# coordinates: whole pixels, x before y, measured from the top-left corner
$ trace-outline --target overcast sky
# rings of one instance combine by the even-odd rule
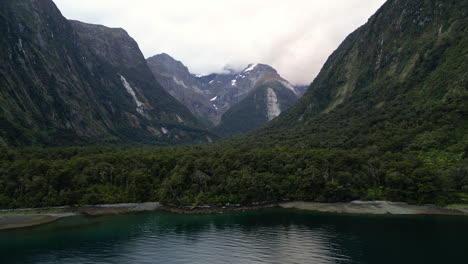
[[[54,0],[65,17],[85,22],[123,28],[138,42],[143,53],[147,57],[164,52],[183,62],[194,74],[206,74],[220,71],[228,64],[239,70],[251,63],[264,63],[273,66],[286,79],[295,84],[309,84],[318,73],[329,55],[334,51],[347,35],[366,22],[371,15],[386,1],[384,0],[169,0]]]

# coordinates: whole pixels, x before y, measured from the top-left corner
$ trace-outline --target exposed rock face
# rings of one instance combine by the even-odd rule
[[[122,29],[113,29],[101,26],[66,20],[51,0],[5,0],[0,2],[0,30],[1,34],[0,67],[0,144],[15,145],[54,145],[82,143],[132,141],[166,144],[172,142],[206,140],[206,133],[198,128],[198,122],[186,108],[168,94],[155,80],[136,42]],[[163,134],[163,126],[168,132]]]
[[[276,70],[267,65],[261,64],[252,64],[238,74],[232,74],[223,76],[217,75],[204,80],[205,84],[204,88],[207,93],[215,99],[213,102],[218,108],[226,111],[223,115],[220,123],[214,130],[222,136],[230,136],[248,132],[257,128],[278,116],[296,102],[300,96],[299,91],[292,85],[278,74]],[[219,88],[215,89],[215,84],[220,84]]]
[[[267,110],[267,115],[268,121],[270,121],[279,116],[281,112],[279,101],[277,96],[275,92],[272,88],[268,87],[267,90],[266,100]]]
[[[216,132],[224,137],[236,135],[248,132],[257,128],[279,116],[284,111],[293,105],[298,99],[297,95],[290,88],[286,88],[283,83],[277,80],[271,80],[260,83],[250,92],[247,97],[240,102],[236,104],[223,115],[220,125],[215,128]]]
[[[239,73],[233,72],[229,74],[214,74],[198,78],[203,84],[202,90],[210,97],[214,99],[212,102],[221,113],[224,113],[236,104],[239,103],[248,96],[250,92],[259,87],[264,83],[275,81],[283,86],[284,88],[289,89],[295,94],[299,96],[299,92],[289,82],[285,80],[270,66],[263,64],[252,64]]]
[[[157,80],[169,93],[183,104],[195,115],[208,126],[212,126],[218,118],[218,111],[209,100],[210,98],[201,90],[202,84],[191,74],[185,65],[166,54],[159,54],[147,59],[148,65]]]
[[[220,74],[212,74],[205,76],[193,76],[185,65],[166,54],[160,54],[147,59],[148,64],[156,78],[168,92],[189,108],[198,118],[215,126],[214,131],[224,136],[234,135],[252,130],[276,117],[290,106],[302,95],[300,91],[279,75],[276,70],[265,64],[252,64],[240,72],[227,68],[228,73]],[[269,83],[275,88],[266,89]]]

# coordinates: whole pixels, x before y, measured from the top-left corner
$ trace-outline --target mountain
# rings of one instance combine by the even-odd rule
[[[236,135],[248,132],[257,128],[279,116],[284,111],[293,105],[298,99],[298,95],[295,90],[291,89],[289,85],[285,87],[285,83],[275,78],[271,79],[266,79],[257,83],[252,90],[248,93],[246,97],[236,104],[235,104],[223,115],[220,123],[215,129],[216,132],[224,137]]]
[[[147,59],[148,65],[158,82],[174,97],[187,107],[191,112],[208,126],[212,126],[216,121],[218,114],[218,112],[210,101],[207,95],[200,89],[201,85],[195,76],[190,73],[187,67],[167,54],[163,53],[154,56]]]
[[[275,69],[268,65],[262,64],[251,64],[240,72],[230,71],[230,73],[224,74],[212,74],[207,76],[203,76],[198,78],[203,85],[201,89],[211,98],[214,99],[213,102],[221,113],[224,113],[236,104],[241,102],[244,99],[255,89],[261,86],[265,82],[269,82],[276,81],[285,88],[290,89],[294,94],[299,94],[295,87],[294,87],[287,81],[281,77]]]
[[[136,42],[122,29],[115,29],[66,20],[51,0],[7,0],[0,3],[0,30],[1,34],[0,69],[0,144],[17,146],[78,144],[114,142],[140,142],[162,144],[195,141],[206,141],[207,133],[201,129],[197,120],[185,107],[167,93],[155,80]]]
[[[275,69],[270,66],[262,64],[251,64],[240,72],[226,66],[225,73],[202,76],[193,75],[183,63],[164,53],[146,59],[148,64],[158,82],[173,96],[190,109],[204,123],[215,127],[213,131],[223,136],[230,136],[250,131],[266,123],[276,117],[283,111],[290,107],[302,95],[301,91],[282,78]]]
[[[330,57],[302,99],[293,107],[249,139],[247,144],[294,144],[307,148],[362,148],[374,146],[385,151],[421,151],[436,152],[444,149],[453,153],[461,153],[468,148],[468,70],[468,20],[466,13],[468,1],[424,1],[388,0],[368,22],[350,35]]]
[[[227,74],[213,74],[198,78],[203,85],[202,90],[210,97],[213,104],[222,115],[219,123],[214,129],[215,132],[223,137],[236,135],[250,131],[257,128],[280,115],[284,111],[295,103],[300,98],[300,92],[292,85],[287,81],[281,77],[275,69],[268,65],[262,64],[251,64],[239,73],[232,71]]]

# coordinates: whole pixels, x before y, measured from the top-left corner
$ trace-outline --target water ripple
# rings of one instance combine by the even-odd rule
[[[386,252],[379,248],[377,242],[385,240],[394,245],[404,243],[417,244],[410,241],[416,241],[427,249],[434,243],[425,243],[421,239],[417,240],[409,233],[384,232],[389,225],[396,231],[407,222],[396,219],[377,221],[361,218],[309,214],[292,211],[265,211],[206,216],[184,216],[165,213],[154,213],[92,218],[77,217],[67,219],[48,225],[31,229],[6,232],[0,232],[0,249],[1,263],[133,263],[215,263],[279,263],[314,263],[321,264],[344,263],[376,263],[375,259],[379,259],[378,263],[404,263],[396,260],[390,255],[383,259],[378,255]],[[443,230],[438,236],[448,241],[461,231],[454,232],[435,226],[426,226],[421,230]],[[467,230],[468,222],[457,222],[454,226],[462,226],[457,230]],[[463,243],[449,245],[462,253]],[[438,260],[436,255],[431,257],[427,263]],[[422,226],[420,222],[416,222],[415,230]],[[412,263],[409,255],[407,263]],[[444,245],[436,244],[438,249]],[[436,220],[431,224],[438,225]]]

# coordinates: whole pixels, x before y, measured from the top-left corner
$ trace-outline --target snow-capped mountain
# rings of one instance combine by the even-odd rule
[[[223,74],[213,74],[199,78],[196,78],[203,84],[202,89],[210,99],[217,98],[211,102],[223,114],[233,106],[241,101],[248,96],[248,94],[264,82],[275,80],[282,84],[285,88],[291,90],[294,94],[298,95],[299,93],[294,86],[280,76],[275,69],[270,66],[263,64],[251,64],[239,73]]]
[[[261,64],[251,64],[241,71],[236,71],[231,68],[224,73],[215,73],[204,76],[191,74],[185,65],[166,54],[159,54],[148,59],[147,62],[156,78],[168,92],[185,105],[197,116],[202,120],[216,126],[215,130],[224,135],[232,135],[251,130],[273,119],[290,106],[302,95],[301,91],[280,76],[276,70],[269,65]],[[237,114],[241,115],[245,109],[251,109],[250,114],[242,118],[236,118]],[[255,100],[251,99],[253,95]]]

